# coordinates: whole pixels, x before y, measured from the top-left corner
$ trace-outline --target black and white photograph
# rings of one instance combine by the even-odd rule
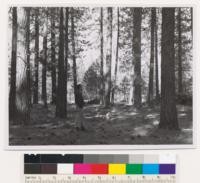
[[[156,7],[146,6],[139,7],[113,6],[92,7],[64,6],[60,7],[40,6],[27,7],[19,6],[10,6],[8,10],[8,91],[8,105],[9,117],[8,126],[9,130],[8,139],[9,146],[86,145],[175,145],[193,145],[194,128],[193,115],[193,7]]]

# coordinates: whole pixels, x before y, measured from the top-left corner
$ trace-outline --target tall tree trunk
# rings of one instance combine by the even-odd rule
[[[114,98],[115,94],[115,91],[117,82],[117,78],[118,64],[118,59],[119,45],[119,38],[120,34],[119,29],[119,15],[120,17],[119,12],[119,6],[117,9],[117,37],[116,52],[115,66],[114,77],[115,77],[114,80],[113,88],[112,93],[112,100],[111,98],[112,103],[114,103],[115,97]]]
[[[66,85],[65,89],[66,101],[65,99],[66,103],[65,106],[66,104],[66,107],[67,107],[67,97],[68,92],[67,91],[68,75],[68,44],[69,40],[68,36],[69,32],[68,33],[69,24],[68,26],[69,22],[69,9],[68,7],[64,9],[66,10],[65,14],[66,15],[65,18],[66,18],[65,23],[65,27],[66,25],[65,30],[65,85]],[[66,111],[67,111],[67,108],[66,108]],[[67,115],[67,113],[66,113],[66,117]]]
[[[103,9],[101,6],[100,14],[101,18],[100,19],[100,29],[101,43],[101,47],[100,52],[101,50],[100,57],[101,57],[100,60],[101,60],[100,67],[100,74],[101,78],[100,87],[100,104],[103,105],[104,105],[105,102],[104,97],[105,93],[104,95],[105,91],[104,78],[104,55],[103,48],[104,44],[103,39]]]
[[[58,67],[58,84],[57,88],[56,105],[56,116],[61,118],[65,118],[66,116],[66,95],[65,90],[66,86],[65,73],[64,56],[64,34],[63,17],[63,8],[60,8],[60,14],[59,31],[59,50]]]
[[[55,43],[55,8],[51,8],[51,74],[52,90],[52,104],[56,104],[56,59],[55,46],[56,48]]]
[[[169,129],[178,129],[177,110],[175,100],[176,102],[175,91],[175,57],[174,40],[174,36],[175,8],[163,8],[162,11],[162,30],[161,51],[161,103],[160,118],[160,122],[159,126],[160,128]]]
[[[11,60],[11,70],[10,85],[9,102],[9,119],[11,120],[15,119],[16,107],[16,74],[16,70],[17,52],[17,33],[18,29],[17,20],[17,9],[18,8],[14,7],[12,9],[12,43]]]
[[[142,8],[134,8],[133,11],[133,62],[134,68],[133,85],[134,85],[133,90],[134,101],[134,105],[136,108],[140,108],[141,106],[141,30],[142,12]]]
[[[25,35],[25,42],[26,58],[26,73],[27,85],[27,89],[26,93],[27,97],[27,106],[26,104],[27,108],[25,114],[25,121],[23,122],[28,123],[30,122],[31,103],[31,79],[30,56],[30,8],[26,7],[28,8],[25,8],[25,12],[26,20],[25,27],[26,25],[25,30],[26,34]]]
[[[39,80],[38,76],[39,64],[39,20],[38,18],[39,14],[39,10],[37,7],[35,10],[35,53],[34,74],[35,79],[34,80],[34,88],[33,99],[33,103],[36,104],[38,103],[38,84]]]
[[[74,86],[74,93],[75,103],[77,103],[77,72],[76,68],[77,70],[76,65],[76,57],[75,53],[76,55],[75,48],[75,40],[74,36],[75,38],[74,33],[75,29],[74,28],[74,10],[75,9],[71,8],[71,32],[72,46],[72,50],[73,66],[73,78],[74,84],[73,82]]]
[[[182,35],[181,20],[181,8],[179,8],[178,11],[178,94],[182,94],[183,93],[182,78]]]
[[[112,16],[113,11],[111,7],[109,7],[107,8],[108,14],[108,33],[107,37],[108,47],[106,57],[106,65],[105,80],[106,78],[105,85],[105,105],[106,107],[110,106],[111,90],[111,72],[112,56],[112,21],[113,17],[112,19],[113,14]]]
[[[42,64],[43,62],[42,67],[42,100],[45,107],[47,107],[47,94],[46,83],[47,63],[47,26],[48,20],[48,15],[46,15],[47,17],[45,20],[45,25],[44,25],[45,27],[43,39],[43,55]]]
[[[158,66],[158,21],[156,17],[155,28],[155,75],[156,79],[155,77],[156,83],[156,101],[159,101],[160,100],[159,89],[159,81]],[[157,14],[156,12],[156,16],[157,18]]]
[[[149,87],[148,96],[148,104],[151,106],[152,105],[153,95],[154,81],[153,83],[154,73],[154,40],[155,30],[156,14],[156,10],[155,8],[151,8],[151,50],[150,61],[149,76],[149,85],[148,89]]]

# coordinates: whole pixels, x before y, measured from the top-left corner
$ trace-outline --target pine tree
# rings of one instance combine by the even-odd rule
[[[66,116],[66,90],[65,92],[66,84],[65,72],[64,55],[64,29],[63,20],[64,22],[63,13],[63,8],[60,8],[60,13],[59,30],[59,50],[58,67],[58,84],[57,88],[56,105],[56,116],[61,118],[65,118]]]
[[[11,61],[11,70],[10,85],[9,102],[9,116],[10,120],[14,119],[15,118],[16,108],[16,74],[16,70],[17,62],[16,64],[17,58],[17,34],[18,30],[17,17],[17,9],[18,8],[14,7],[12,9],[12,44]]]
[[[178,124],[177,115],[176,103],[175,90],[175,69],[174,71],[175,63],[175,59],[174,40],[174,36],[175,8],[163,8],[162,11],[162,30],[161,51],[161,103],[160,118],[160,122],[159,126],[160,128],[169,129],[177,129],[179,128]]]
[[[150,58],[149,75],[149,84],[148,99],[148,103],[151,107],[153,98],[154,92],[153,94],[154,84],[153,80],[154,76],[154,43],[155,39],[154,38],[155,34],[155,30],[156,14],[156,10],[155,8],[151,8],[151,54]]]
[[[111,7],[109,7],[107,8],[108,16],[108,33],[107,37],[108,47],[106,57],[106,65],[105,80],[106,78],[105,83],[105,106],[108,107],[110,106],[111,100],[110,101],[111,97],[111,70],[112,54],[112,24],[113,14],[112,10],[113,11]]]
[[[34,71],[34,78],[35,76],[34,83],[34,88],[33,99],[33,103],[37,104],[38,102],[38,86],[39,78],[38,74],[39,70],[39,16],[38,18],[39,14],[39,10],[37,7],[35,10],[35,50]]]
[[[134,105],[136,108],[140,108],[141,104],[141,30],[142,12],[142,8],[134,8],[133,11],[133,59],[134,71],[135,75],[133,79],[134,91],[133,89],[134,95],[133,93],[134,99]]]

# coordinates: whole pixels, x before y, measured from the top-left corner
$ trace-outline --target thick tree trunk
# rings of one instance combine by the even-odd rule
[[[116,51],[115,66],[114,77],[114,81],[112,93],[112,98],[111,100],[114,105],[115,95],[115,91],[117,82],[117,78],[118,64],[118,59],[119,45],[119,38],[120,34],[119,29],[119,15],[120,17],[119,12],[119,6],[117,9],[117,38]]]
[[[177,111],[176,107],[175,86],[175,59],[174,38],[174,30],[175,8],[163,8],[162,11],[162,30],[161,51],[161,103],[160,118],[160,122],[159,126],[160,128],[169,129],[178,129]]]
[[[38,18],[39,14],[39,10],[37,7],[35,10],[35,53],[34,68],[34,77],[35,77],[34,81],[34,85],[33,89],[34,87],[33,99],[33,103],[36,104],[38,103],[38,84],[39,80],[38,76],[39,64],[39,20]]]
[[[105,91],[104,78],[104,55],[103,48],[104,44],[103,39],[103,9],[101,6],[101,8],[100,12],[101,10],[100,17],[101,15],[100,22],[100,29],[101,43],[101,47],[100,52],[101,50],[100,57],[101,57],[100,60],[101,60],[100,65],[100,74],[101,78],[100,89],[100,104],[103,105],[104,105],[105,102],[104,97],[105,93],[104,95]]]
[[[43,52],[42,67],[42,100],[45,107],[47,107],[47,92],[46,85],[47,65],[47,27],[48,17],[47,17],[45,21],[46,21],[45,23],[45,27],[43,41]],[[49,15],[45,15],[47,16]]]
[[[158,21],[156,17],[155,28],[155,75],[156,79],[155,77],[156,83],[156,101],[158,102],[160,100],[159,87],[159,82],[158,67]]]
[[[18,29],[17,20],[17,9],[18,8],[14,7],[12,9],[12,43],[11,60],[11,70],[10,85],[9,102],[9,119],[11,120],[15,119],[16,107],[16,72],[17,50],[17,33]]]
[[[179,8],[178,11],[178,94],[182,94],[183,93],[182,78],[182,35],[181,20],[181,8]]]
[[[51,10],[51,75],[52,91],[52,104],[56,104],[56,59],[55,46],[56,48],[55,43],[55,10],[53,7]]]
[[[133,86],[134,105],[136,108],[140,108],[141,106],[141,30],[142,12],[142,8],[134,8],[133,11],[133,61],[134,69],[133,84],[134,88]]]
[[[60,8],[60,14],[59,31],[59,50],[58,67],[58,84],[57,88],[56,105],[56,116],[61,118],[65,118],[66,116],[66,95],[65,90],[66,86],[65,73],[64,56],[64,34],[63,17],[63,8]]]
[[[73,67],[73,78],[74,84],[73,82],[74,86],[74,93],[75,103],[77,103],[77,75],[76,60],[75,45],[74,30],[75,32],[74,25],[74,10],[75,9],[71,8],[71,31],[72,47],[72,51]]]
[[[69,22],[69,8],[64,9],[66,10],[65,15],[66,15],[65,18],[66,18],[65,23],[65,27],[66,25],[65,30],[65,87],[66,85],[65,89],[66,101],[65,99],[66,103],[65,105],[66,105],[67,108],[67,97],[68,92],[67,91],[68,75],[68,41],[69,43],[68,34],[69,34],[68,30],[69,24],[68,26]],[[67,111],[67,109],[66,107],[66,111]],[[67,116],[67,114],[66,112],[66,116]]]
[[[153,96],[154,95],[153,92],[154,84],[153,80],[154,76],[154,42],[155,28],[156,14],[156,10],[155,8],[151,8],[151,51],[150,60],[149,75],[149,85],[148,89],[149,87],[148,96],[148,103],[151,107],[152,104]]]
[[[109,7],[107,8],[108,14],[108,33],[107,37],[108,47],[106,57],[106,65],[105,80],[106,78],[105,85],[105,107],[109,107],[111,102],[111,72],[112,56],[112,18],[113,20],[112,15],[112,11],[113,11],[111,7]]]

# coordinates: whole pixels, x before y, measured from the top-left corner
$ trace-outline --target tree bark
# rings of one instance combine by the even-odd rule
[[[24,90],[26,91],[25,94],[27,97],[25,97],[27,105],[26,103],[26,105],[27,107],[24,112],[25,112],[24,115],[25,118],[24,123],[30,123],[31,104],[31,79],[30,56],[30,8],[28,7],[26,8],[25,9],[25,20],[26,18],[25,27],[25,43],[26,59],[26,77],[27,88]]]
[[[117,78],[118,64],[118,59],[119,45],[119,35],[120,37],[119,26],[120,26],[119,23],[119,15],[120,17],[119,12],[119,6],[117,9],[117,37],[116,52],[115,65],[114,78],[115,76],[114,81],[112,93],[112,98],[111,100],[114,105],[115,95],[115,91],[117,83]]]
[[[161,51],[161,103],[160,118],[160,122],[159,127],[165,129],[173,129],[175,130],[179,128],[178,124],[177,115],[175,91],[175,57],[174,40],[174,36],[175,8],[163,8],[162,11],[162,30]]]
[[[34,83],[34,90],[33,99],[33,103],[36,104],[38,103],[38,84],[39,80],[38,76],[39,68],[39,20],[38,18],[39,14],[39,10],[37,7],[35,10],[35,53],[34,68],[34,78],[35,76]]]
[[[158,102],[160,100],[159,87],[159,81],[158,66],[158,22],[157,18],[156,19],[155,26],[155,66],[156,82],[156,101]],[[156,18],[157,17],[157,13],[156,11]]]
[[[182,35],[181,20],[181,8],[178,8],[178,93],[179,95],[183,93],[182,76]]]
[[[17,62],[16,64],[17,58],[17,33],[18,29],[17,20],[17,9],[18,8],[14,7],[12,9],[12,43],[11,60],[11,70],[10,85],[9,102],[9,119],[11,120],[15,119],[16,107],[16,74],[16,70]]]
[[[47,96],[46,83],[47,63],[47,26],[48,20],[48,15],[46,15],[47,17],[45,20],[45,25],[44,25],[45,27],[43,39],[43,52],[42,67],[42,100],[45,107],[47,107]]]
[[[55,41],[55,8],[51,8],[51,75],[52,91],[52,104],[56,104],[56,59],[55,46],[56,48]]]
[[[75,53],[76,55],[75,48],[75,40],[74,36],[75,38],[74,33],[75,29],[74,28],[74,8],[71,8],[71,31],[72,47],[72,51],[73,67],[73,75],[74,89],[74,93],[75,103],[77,103],[77,72],[76,68],[77,70],[76,63],[76,57]]]
[[[101,57],[100,60],[101,60],[100,67],[100,74],[101,78],[100,89],[100,104],[103,105],[105,104],[104,96],[105,94],[104,76],[104,53],[103,48],[104,44],[103,39],[103,9],[101,6],[100,14],[101,18],[100,19],[100,33],[101,41],[101,45],[100,52],[101,50],[100,57]]]
[[[111,72],[112,56],[112,18],[113,20],[112,15],[113,17],[112,12],[112,8],[110,7],[107,8],[108,14],[108,33],[107,37],[108,47],[106,57],[106,65],[105,80],[106,78],[105,85],[105,107],[109,107],[111,102]]]
[[[66,16],[64,17],[66,18],[65,25],[66,26],[65,31],[65,86],[66,86],[65,88],[66,104],[65,103],[66,107],[66,112],[67,110],[67,96],[68,92],[67,91],[68,75],[68,44],[69,40],[68,36],[69,32],[68,33],[69,24],[68,26],[69,22],[69,8],[65,8],[66,12],[65,13]],[[67,117],[67,112],[66,115]]]
[[[151,50],[150,61],[149,76],[149,85],[148,89],[149,87],[148,96],[148,102],[149,106],[152,106],[152,102],[154,93],[153,92],[154,84],[153,80],[154,76],[154,44],[155,26],[156,14],[156,10],[155,8],[151,8]]]
[[[61,118],[65,118],[66,116],[66,95],[65,90],[66,86],[65,73],[64,56],[64,34],[63,17],[63,8],[60,8],[60,14],[59,31],[59,50],[58,67],[58,84],[57,89],[56,106],[56,116]]]
[[[134,68],[133,85],[134,85],[133,90],[134,101],[134,105],[136,108],[140,108],[141,106],[141,30],[142,12],[142,8],[134,8],[133,11],[133,62]]]

